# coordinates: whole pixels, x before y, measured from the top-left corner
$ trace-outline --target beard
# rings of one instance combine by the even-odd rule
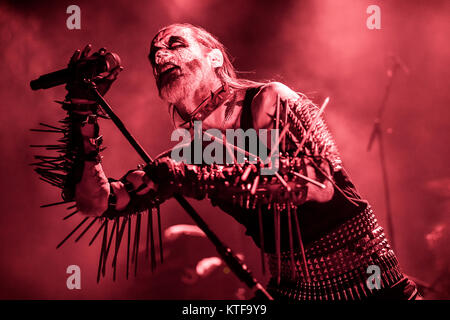
[[[194,59],[185,63],[179,63],[173,62],[174,65],[178,66],[178,69],[162,76],[161,78],[157,79],[157,85],[159,92],[159,97],[170,104],[175,104],[192,96],[200,88],[207,78],[207,66],[198,59]]]
[[[204,76],[202,72],[196,72],[193,70],[187,70],[187,73],[177,73],[169,75],[157,82],[159,93],[160,98],[170,104],[175,104],[188,98],[194,95],[194,94],[202,85],[203,80]]]
[[[190,93],[192,93],[195,88],[195,84],[193,81],[182,75],[174,79],[170,79],[166,80],[163,84],[159,85],[159,94],[160,98],[169,103],[174,104],[188,97]]]

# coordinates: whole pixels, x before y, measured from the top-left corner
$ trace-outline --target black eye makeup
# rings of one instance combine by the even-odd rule
[[[183,38],[175,36],[171,36],[168,43],[169,48],[186,47],[187,45],[186,41]]]
[[[189,46],[186,40],[181,37],[177,36],[171,36],[167,42],[167,44],[163,44],[164,48],[171,49],[175,49],[183,47],[187,47]],[[148,58],[153,66],[153,64],[154,64],[156,52],[161,49],[163,49],[162,47],[152,46],[152,47],[148,56]]]

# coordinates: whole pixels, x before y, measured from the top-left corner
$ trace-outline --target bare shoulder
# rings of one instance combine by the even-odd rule
[[[276,99],[277,95],[279,95],[281,99],[294,99],[299,97],[297,93],[290,88],[284,84],[280,82],[269,82],[263,86],[255,98],[255,100],[258,96],[262,98],[271,98],[274,100]]]
[[[252,104],[252,112],[254,124],[255,128],[267,128],[271,126],[273,117],[276,111],[276,107],[277,97],[280,97],[281,100],[295,100],[299,98],[298,94],[290,88],[284,84],[279,82],[271,82],[266,84],[265,84],[254,98]]]

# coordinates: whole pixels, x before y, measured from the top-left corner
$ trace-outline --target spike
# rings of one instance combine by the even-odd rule
[[[76,210],[63,218],[63,220],[66,220],[74,215],[80,211],[78,209]]]
[[[279,150],[279,145],[281,140],[284,139],[285,136],[289,129],[290,125],[289,123],[285,125],[282,131],[275,141],[273,147],[272,145],[271,151],[269,155],[266,159],[264,163],[271,163],[271,160],[275,151],[278,150]]]
[[[59,164],[51,163],[46,163],[41,161],[41,162],[30,163],[29,165],[39,167],[39,169],[50,170],[54,171],[57,170],[61,170],[62,168],[63,167]]]
[[[276,107],[275,129],[277,130],[279,129],[280,119],[280,96],[278,95],[277,94]]]
[[[107,242],[108,226],[108,219],[106,219],[104,225],[103,238],[100,253],[98,269],[97,278],[97,283],[99,283],[101,274],[102,267],[102,263],[104,258],[104,253],[106,249]]]
[[[126,270],[126,279],[128,279],[129,272],[130,250],[131,226],[131,216],[127,218],[128,224],[127,242],[127,253]]]
[[[291,192],[291,188],[284,179],[278,172],[275,172],[275,175],[276,177],[286,189],[289,192]]]
[[[230,146],[229,143],[225,143],[224,145],[225,145],[227,153],[230,155],[234,164],[237,164],[237,161],[233,151]],[[226,141],[226,139],[224,135],[222,133],[222,141]]]
[[[114,268],[113,279],[115,282],[116,276],[117,258],[121,243],[127,222],[127,218],[123,218],[122,224],[117,238],[115,254],[114,255],[112,264]]]
[[[292,173],[298,177],[315,185],[323,189],[327,188],[326,187],[325,185],[317,181],[310,178],[299,173],[291,171],[293,172],[290,173]]]
[[[109,252],[112,242],[112,241],[116,228],[118,228],[118,224],[117,220],[115,220],[112,228],[105,252],[102,269],[102,274],[104,278],[106,271],[106,265]]]
[[[65,158],[62,156],[48,156],[38,155],[34,155],[34,158],[37,159],[41,160],[45,160],[49,162],[60,161],[58,160],[62,160]],[[52,160],[49,160],[50,159]]]
[[[62,202],[57,202],[44,205],[39,206],[42,208],[44,208],[49,207],[62,204],[73,202],[74,201],[60,201]]]
[[[136,242],[135,253],[135,270],[134,274],[136,278],[138,266],[139,245],[140,239],[140,231],[141,219],[141,215],[139,212],[137,215],[136,225],[136,229],[138,230],[135,230],[136,234],[135,233],[136,238],[134,239],[136,239],[135,244]]]
[[[333,301],[335,300],[334,297],[332,284],[330,280],[327,280],[327,288],[329,289],[331,300]]]
[[[106,224],[106,220],[105,220],[95,234],[89,243],[89,246],[91,246],[96,239],[99,234],[103,228],[104,228]]]
[[[290,204],[288,204],[287,209],[288,228],[289,236],[289,240],[290,254],[292,277],[294,280],[296,277],[295,262],[294,257],[294,253],[292,228],[291,213],[291,208]]]
[[[44,178],[40,177],[39,178],[39,179],[56,187],[61,188],[62,188],[62,185],[58,182],[54,182]]]
[[[163,262],[163,247],[162,238],[161,221],[161,216],[160,207],[159,205],[156,207],[157,211],[157,215],[158,231],[159,241],[160,255],[160,259],[161,265]]]
[[[359,207],[359,205],[350,198],[345,193],[335,182],[324,170],[313,161],[309,162],[331,183],[337,191],[343,195],[347,201],[348,201],[357,207]]]
[[[252,166],[250,164],[249,167],[248,165],[241,176],[241,181],[245,182],[247,179],[249,175],[252,170]]]
[[[295,206],[294,208],[294,220],[296,225],[297,237],[299,242],[299,246],[301,250],[302,259],[302,263],[303,271],[305,275],[308,282],[310,282],[310,277],[305,254],[304,247],[301,235],[300,226],[299,224],[298,213],[295,209]]]
[[[35,159],[37,159],[41,161],[41,162],[38,163],[44,163],[53,164],[57,162],[62,161],[61,159],[52,159],[50,160],[43,157],[41,157],[35,156]],[[33,162],[31,165],[35,165]],[[36,165],[38,164],[37,162]]]
[[[150,237],[150,230],[152,223],[152,209],[151,209],[147,211],[148,214],[147,219],[148,217],[147,223],[147,227],[146,244],[146,259],[148,262],[149,255],[150,245],[149,247]]]
[[[39,123],[39,125],[50,128],[56,130],[63,132],[65,131],[64,129],[57,127],[42,123]]]
[[[262,271],[265,276],[265,269],[264,244],[263,224],[262,213],[261,205],[259,203],[258,208],[258,217],[259,227],[260,247]]]
[[[342,294],[343,294],[343,298],[344,300],[348,300],[348,298],[343,281],[340,275],[338,278],[338,288],[340,285],[340,288],[339,288]]]
[[[258,174],[253,181],[252,186],[250,191],[251,195],[255,195],[256,193],[257,188],[259,184],[259,181],[260,177]]]
[[[41,168],[34,168],[35,172],[39,174],[41,179],[45,179],[44,181],[48,182],[49,183],[54,183],[59,184],[63,182],[63,177],[61,177],[59,176],[47,169]]]
[[[154,241],[153,222],[153,209],[151,209],[149,210],[148,225],[148,236],[147,241],[151,240],[150,241],[151,246],[150,250],[151,258],[150,260],[151,264],[151,269],[153,273],[154,270],[156,265],[155,248]]]
[[[75,240],[75,242],[78,242],[91,227],[99,218],[100,217],[95,217],[91,222],[85,229]]]
[[[317,122],[319,121],[320,117],[328,103],[330,99],[327,97],[324,101],[319,111],[316,116],[312,121],[310,126],[304,135],[300,143],[298,144],[297,149],[293,155],[294,159],[296,157],[303,147],[303,146],[310,134],[314,128]]]
[[[46,170],[41,170],[35,169],[35,173],[36,172],[41,175],[40,179],[48,183],[52,184],[63,187],[63,177],[59,176],[53,172],[51,172],[45,169]],[[40,206],[43,208],[51,206],[63,204],[69,202],[57,202],[59,203],[54,203],[46,205]]]
[[[278,209],[279,209],[277,205],[274,205],[273,209],[274,217],[275,237],[275,244],[277,263],[277,282],[278,286],[280,284],[281,276],[281,266],[280,237],[280,217]]]
[[[75,227],[75,229],[74,229],[58,244],[56,248],[58,249],[60,247],[77,231],[89,218],[90,217],[85,217],[80,224]]]
[[[133,265],[134,263],[136,254],[135,253],[136,246],[136,242],[137,220],[137,216],[136,214],[136,219],[134,233],[132,241],[133,241],[131,250],[131,260],[130,260]]]
[[[118,247],[120,232],[120,218],[118,215],[116,218],[117,225],[116,230],[115,246],[113,258],[112,262],[113,272],[113,281],[115,281],[116,275],[116,263],[115,258],[117,257],[118,251]]]
[[[203,134],[209,137],[215,141],[217,141],[216,140],[220,142],[224,145],[226,146],[227,145],[231,148],[243,154],[249,158],[254,158],[257,160],[261,161],[261,158],[249,152],[230,143],[224,138],[219,138],[205,131]]]
[[[59,130],[43,129],[30,129],[30,131],[34,132],[38,132],[53,133],[60,133],[63,131]]]
[[[284,113],[284,117],[283,124],[285,127],[288,123],[288,118],[289,106],[286,100],[284,104],[285,106]],[[285,152],[286,150],[286,139],[284,136],[281,141],[282,141],[282,151]]]
[[[48,150],[56,149],[65,147],[62,145],[29,145],[29,147],[36,148],[46,148]]]

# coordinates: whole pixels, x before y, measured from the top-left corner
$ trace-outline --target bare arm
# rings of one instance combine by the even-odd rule
[[[130,193],[134,193],[138,196],[146,195],[151,190],[156,190],[154,183],[148,177],[143,170],[135,170],[131,171],[121,179],[117,181],[113,181],[107,178],[100,162],[88,161],[84,161],[83,173],[80,182],[76,185],[75,198],[78,209],[83,213],[87,215],[100,216],[108,209],[118,211],[123,211],[130,205],[131,199]],[[95,146],[91,142],[94,138],[94,124],[87,123],[82,126],[81,131],[83,138],[83,145],[85,154],[94,151]],[[111,209],[111,201],[110,197],[111,193],[114,194],[114,207]]]
[[[274,125],[274,118],[276,113],[277,95],[283,103],[281,107],[284,108],[289,107],[292,116],[288,117],[288,122],[290,125],[290,133],[300,142],[302,138],[302,132],[294,130],[295,122],[301,123],[305,129],[308,125],[296,109],[305,108],[316,108],[312,104],[306,103],[300,106],[297,102],[303,100],[301,96],[283,84],[278,82],[274,82],[266,84],[255,97],[252,104],[252,112],[255,128],[272,128]],[[322,183],[327,187],[324,189],[310,183],[306,184],[307,192],[305,201],[327,202],[333,197],[334,191],[332,183],[322,174],[324,173],[330,178],[332,169],[329,162],[325,158],[320,161],[316,161],[312,164],[312,158],[304,158],[306,168],[302,173],[310,178]],[[323,154],[329,152],[333,153],[337,150],[321,150]],[[315,150],[310,150],[312,155],[314,155]],[[279,113],[283,115],[285,110]],[[320,168],[322,172],[317,169],[316,166]],[[323,119],[319,120],[323,123]]]

